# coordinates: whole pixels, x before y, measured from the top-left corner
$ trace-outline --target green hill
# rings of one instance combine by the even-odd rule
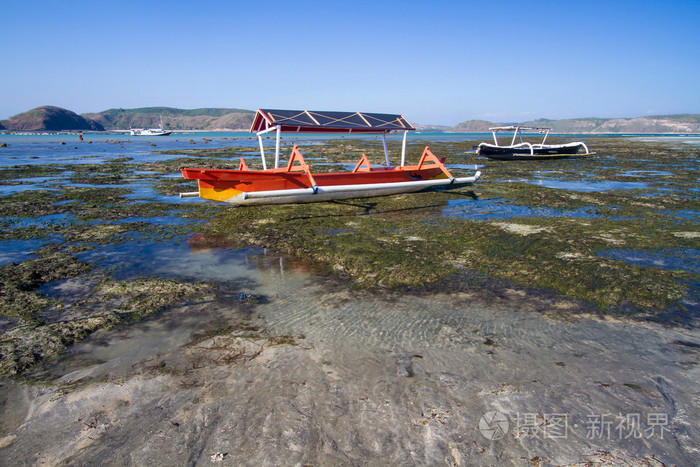
[[[104,127],[99,123],[81,116],[71,111],[62,108],[51,106],[42,106],[16,115],[4,121],[0,122],[0,126],[7,130],[32,131],[43,131],[41,130],[55,131],[70,130],[103,131]]]
[[[252,123],[255,112],[247,110],[227,108],[180,109],[168,107],[146,107],[131,109],[111,109],[96,113],[87,113],[82,116],[98,122],[107,130],[125,130],[131,128],[149,128],[158,127],[162,118],[164,128],[172,130],[248,130]]]

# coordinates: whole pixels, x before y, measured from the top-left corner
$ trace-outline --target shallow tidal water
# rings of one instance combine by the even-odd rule
[[[370,459],[401,462],[481,464],[538,459],[557,464],[620,459],[690,465],[697,460],[698,372],[691,343],[697,335],[693,331],[586,318],[564,323],[506,305],[491,310],[471,303],[468,295],[399,296],[388,299],[333,286],[280,257],[265,255],[263,251],[179,251],[177,274],[202,276],[219,283],[238,284],[240,292],[259,298],[259,303],[245,311],[236,306],[241,297],[187,304],[134,325],[98,332],[71,349],[71,354],[36,371],[35,377],[52,381],[48,388],[18,389],[24,398],[4,410],[3,418],[20,421],[13,436],[44,440],[39,443],[15,443],[0,452],[0,459],[23,458],[38,461],[95,461],[108,446],[115,459],[161,459],[152,437],[175,439],[202,452],[194,463],[204,463],[219,452],[231,463],[363,463]],[[206,348],[208,330],[250,321],[274,334],[295,336],[297,344],[289,349],[269,348],[250,362],[232,367],[202,363],[198,349]],[[491,411],[505,416],[505,435],[499,440],[479,423]],[[153,433],[128,440],[115,435],[146,424]],[[141,272],[158,273],[170,269],[167,261],[140,264]],[[105,446],[78,449],[90,430]],[[162,452],[181,460],[190,459],[191,450],[176,455],[163,445]],[[172,255],[165,247],[153,255],[155,259]],[[62,424],[66,437],[48,434]],[[218,414],[202,417],[202,410]],[[29,454],[40,447],[39,457]]]
[[[700,403],[698,397],[698,332],[694,329],[580,316],[559,321],[528,309],[529,297],[521,290],[505,289],[487,305],[469,293],[385,294],[354,290],[305,268],[303,264],[262,249],[194,248],[183,235],[166,241],[143,239],[102,246],[78,254],[79,258],[109,271],[112,278],[125,280],[141,276],[211,282],[219,288],[217,296],[186,302],[132,324],[98,331],[71,347],[68,355],[31,370],[34,386],[4,379],[0,387],[0,464],[21,463],[196,464],[248,465],[343,464],[553,465],[594,463],[645,465],[700,465]],[[442,209],[445,215],[470,215],[494,220],[516,216],[557,216],[563,213],[487,201],[465,214],[472,201],[456,201]],[[659,267],[685,268],[697,274],[697,250],[688,252],[689,259],[667,263],[678,251],[654,258],[614,249],[600,253]],[[47,283],[41,292],[59,301],[87,293],[89,278]],[[38,244],[27,241],[1,242],[0,261],[15,262],[27,257]],[[105,142],[105,153],[152,158],[145,142],[132,149]],[[595,216],[585,208],[567,212],[566,216],[587,218]],[[178,224],[178,217],[158,216],[148,222]],[[573,190],[587,191],[591,185],[561,180]],[[11,164],[34,163],[17,152]],[[551,301],[548,307],[567,307],[566,302]],[[231,142],[216,139],[211,144],[225,146]],[[271,337],[289,338],[281,346]],[[181,147],[169,140],[158,146]],[[148,188],[134,183],[136,193]]]

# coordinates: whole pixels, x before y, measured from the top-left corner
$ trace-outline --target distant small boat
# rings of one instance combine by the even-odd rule
[[[169,131],[163,129],[162,115],[160,119],[160,124],[159,128],[143,129],[137,129],[139,128],[129,130],[130,134],[134,136],[167,136],[173,133]]]
[[[499,127],[489,128],[493,135],[494,140],[494,144],[483,142],[478,145],[477,150],[477,154],[485,156],[492,159],[501,160],[533,160],[574,157],[578,155],[590,155],[588,148],[584,142],[575,142],[560,144],[545,144],[547,136],[552,129],[550,128],[515,126],[508,126],[504,127]],[[522,132],[535,132],[544,135],[541,143],[531,143],[522,140]],[[510,145],[503,146],[499,145],[497,135],[500,132],[513,132],[513,137]],[[583,147],[585,154],[578,154]],[[520,143],[515,142],[519,137]]]

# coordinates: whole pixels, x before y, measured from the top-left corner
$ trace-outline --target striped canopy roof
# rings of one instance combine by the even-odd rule
[[[376,133],[400,131],[411,131],[416,130],[402,115],[354,112],[323,111],[289,110],[259,109],[256,114],[250,132],[257,132],[277,126],[281,127],[282,131],[289,132]]]

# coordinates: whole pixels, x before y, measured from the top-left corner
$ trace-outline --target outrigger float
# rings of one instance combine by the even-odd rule
[[[494,144],[483,142],[478,145],[477,150],[477,154],[485,156],[492,159],[501,160],[533,160],[574,157],[578,155],[591,155],[588,148],[584,142],[575,142],[560,144],[546,144],[547,137],[552,129],[551,128],[516,126],[499,127],[489,128],[493,135]],[[533,132],[545,135],[540,143],[531,143],[523,140],[522,135],[523,132]],[[498,132],[513,132],[513,137],[510,145],[500,145],[497,136]],[[585,154],[579,154],[580,149],[585,149]],[[519,137],[521,143],[515,143]]]
[[[438,159],[426,146],[417,165],[405,165],[407,132],[416,130],[402,115],[352,112],[329,112],[259,109],[256,114],[250,131],[258,135],[263,170],[250,170],[242,157],[238,169],[182,168],[184,178],[198,181],[198,192],[180,194],[183,196],[198,196],[204,199],[226,202],[238,205],[250,205],[304,203],[381,196],[438,189],[450,189],[472,184],[481,177],[479,170],[471,177],[453,177],[444,164],[445,158]],[[382,136],[386,166],[372,166],[365,153],[351,171],[336,173],[313,173],[295,144],[286,166],[280,167],[280,141],[282,132],[307,133],[378,134]],[[401,163],[398,167],[390,165],[386,139],[387,134],[403,132]],[[267,168],[262,136],[276,131],[274,168]]]

